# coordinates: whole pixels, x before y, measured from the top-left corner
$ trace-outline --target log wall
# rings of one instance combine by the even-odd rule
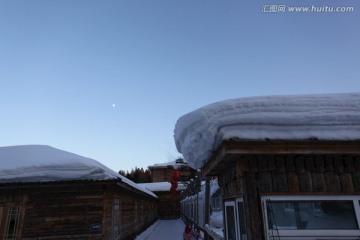
[[[122,239],[134,239],[135,234],[140,232],[147,227],[157,219],[157,202],[146,200],[147,199],[136,198],[126,195],[120,195],[121,203],[121,233]]]
[[[174,197],[171,192],[155,192],[155,194],[159,197],[158,216],[161,219],[176,219],[180,218],[180,201],[179,192],[176,192],[176,196]]]
[[[152,178],[152,182],[169,182],[171,177],[174,170],[174,168],[172,167],[151,167],[150,169]],[[189,167],[181,167],[178,169],[180,173],[179,180],[180,181],[188,181],[195,176],[195,170]]]
[[[173,168],[165,168],[161,167],[163,168],[153,168],[149,170],[151,170],[152,182],[162,182],[166,181],[169,182],[173,171]]]
[[[120,202],[120,219],[119,226],[121,239],[131,239],[139,231],[153,222],[156,218],[156,200],[144,194],[137,194],[126,189],[122,189],[114,183],[95,183],[91,181],[79,183],[67,183],[51,185],[47,184],[37,184],[24,186],[20,185],[12,185],[0,186],[0,239],[4,239],[6,229],[7,215],[11,206],[20,206],[21,211],[19,224],[19,233],[16,239],[22,239],[26,240],[35,239],[100,239],[104,240],[113,238],[114,204],[114,199],[118,198]],[[134,202],[138,207],[134,209]]]
[[[238,161],[233,162],[233,167],[229,168],[220,175],[219,180],[222,187],[223,197],[226,198],[244,194],[246,189],[245,185],[248,175],[254,174],[256,183],[255,190],[259,193],[277,194],[282,193],[300,194],[309,193],[339,194],[340,193],[360,193],[360,156],[356,155],[284,155],[280,156],[272,155],[247,155],[239,157]]]

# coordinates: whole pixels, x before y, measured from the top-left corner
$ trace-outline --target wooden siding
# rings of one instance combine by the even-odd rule
[[[151,170],[152,182],[162,182],[167,181],[169,182],[173,171],[173,167],[165,168],[161,167],[163,168],[152,168]]]
[[[86,189],[86,185],[68,186],[59,186],[39,185],[34,188],[29,186],[12,188],[8,186],[4,189],[1,189],[0,198],[0,206],[21,206],[21,221],[20,231],[21,239],[62,239],[70,237],[73,239],[89,238],[94,239],[101,239],[102,232],[91,232],[91,226],[94,224],[102,224],[103,202],[104,197],[102,189],[98,186],[94,186],[90,189]],[[5,226],[0,233],[3,237],[5,233]],[[11,198],[22,198],[22,202]]]
[[[120,195],[121,203],[121,234],[122,238],[129,239],[134,239],[134,234],[142,231],[157,219],[157,202],[146,200],[125,195]]]
[[[10,206],[21,206],[21,212],[20,231],[17,239],[22,239],[26,240],[35,239],[100,239],[104,240],[113,238],[114,200],[117,197],[120,201],[120,227],[119,225],[121,239],[131,239],[139,231],[153,222],[156,218],[156,208],[157,200],[145,194],[136,193],[127,189],[119,187],[118,183],[112,182],[91,182],[81,181],[81,182],[49,184],[7,185],[0,186],[0,210],[1,216],[0,239],[5,235],[5,223],[8,210]],[[134,209],[133,202],[140,202],[140,209]],[[142,218],[135,224],[133,217],[138,216]]]
[[[179,192],[177,192],[177,194],[175,198],[173,196],[171,192],[155,192],[155,194],[159,197],[158,216],[161,219],[175,219],[180,218],[180,203]]]
[[[152,180],[152,182],[162,182],[166,181],[169,182],[171,177],[174,170],[175,169],[171,166],[166,167],[160,166],[162,167],[153,167],[149,168],[151,172]],[[193,178],[195,174],[195,170],[187,166],[183,166],[178,169],[180,174],[179,177],[179,181],[188,181],[192,178]]]
[[[238,161],[233,162],[232,167],[227,169],[220,174],[219,181],[222,188],[224,198],[245,194],[246,189],[245,185],[248,175],[253,174],[256,180],[256,192],[263,194],[271,194],[275,193],[292,194],[314,193],[321,194],[360,193],[360,155],[283,155],[279,156],[273,155],[246,155],[239,157]]]

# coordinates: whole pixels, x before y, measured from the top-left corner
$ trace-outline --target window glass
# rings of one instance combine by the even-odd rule
[[[245,220],[244,203],[242,202],[237,202],[237,207],[238,211],[239,221],[240,237],[241,240],[247,240],[247,234]]]
[[[267,212],[269,227],[269,229],[288,230],[293,230],[297,229],[304,230],[318,230],[322,229],[341,230],[358,229],[358,226],[352,200],[324,200],[320,201],[316,200],[317,201],[267,201],[266,205],[267,207]]]
[[[221,211],[222,201],[221,197],[219,196],[211,199],[212,205],[212,210],[215,212]]]
[[[236,234],[235,217],[234,206],[226,206],[226,226],[227,240],[236,240]]]

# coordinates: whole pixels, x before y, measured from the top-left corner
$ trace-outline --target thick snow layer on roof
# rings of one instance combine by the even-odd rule
[[[0,147],[0,183],[21,182],[38,182],[61,181],[86,180],[108,180],[117,179],[139,190],[156,197],[154,194],[147,190],[140,187],[130,180],[92,159],[54,148],[49,146],[39,145],[24,145],[20,146]]]
[[[304,140],[308,139],[331,140],[360,140],[360,93],[342,94],[301,95],[293,96],[271,96],[234,99],[211,104],[184,115],[177,121],[174,133],[175,142],[178,150],[192,168],[201,168],[211,155],[212,151],[216,149],[222,141],[234,138],[241,140],[262,140],[266,139],[283,140]]]
[[[139,183],[138,185],[141,187],[146,189],[150,191],[157,192],[163,192],[170,191],[171,185],[171,183],[169,182],[156,182],[152,183]],[[178,183],[177,191],[181,191],[186,189],[186,187],[184,184],[180,183]]]

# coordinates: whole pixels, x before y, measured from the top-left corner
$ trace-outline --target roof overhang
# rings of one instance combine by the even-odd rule
[[[241,156],[246,155],[264,155],[268,154],[273,155],[285,155],[290,154],[294,155],[301,154],[308,155],[317,154],[321,154],[325,155],[330,154],[334,155],[343,154],[360,154],[360,141],[321,141],[317,140],[285,141],[276,140],[262,141],[238,141],[231,140],[222,142],[205,164],[202,169],[203,176],[215,176],[230,166]]]

